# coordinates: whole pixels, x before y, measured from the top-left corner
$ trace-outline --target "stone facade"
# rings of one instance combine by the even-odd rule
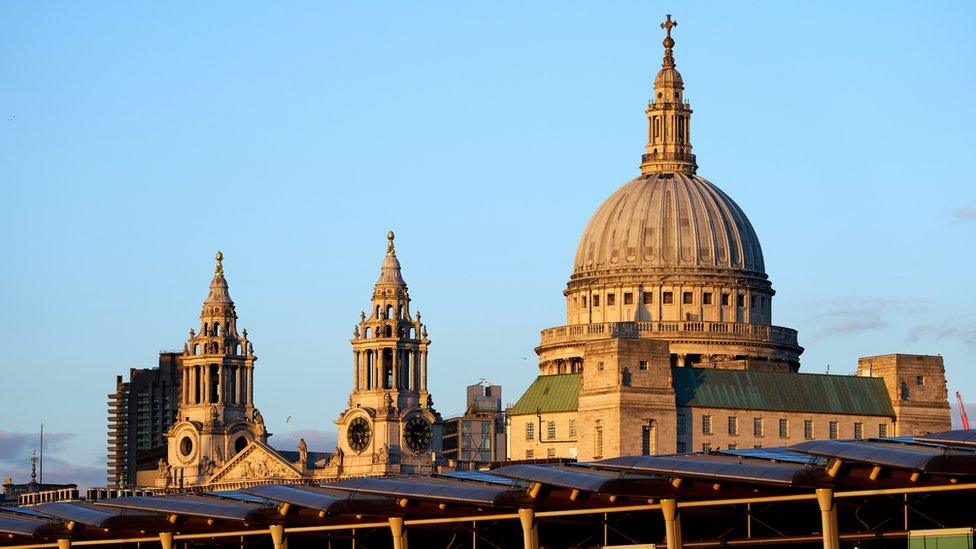
[[[759,239],[743,210],[716,186],[698,175],[690,137],[692,111],[673,54],[672,28],[677,24],[669,18],[662,25],[666,32],[662,67],[655,78],[653,95],[647,107],[648,138],[638,177],[618,189],[595,211],[581,237],[566,290],[566,325],[543,330],[537,349],[539,377],[509,413],[509,454],[514,460],[535,457],[572,457],[588,460],[624,455],[787,444],[813,438],[862,438],[923,433],[950,428],[942,358],[893,355],[860,359],[857,376],[882,377],[889,392],[870,380],[820,379],[798,373],[802,351],[794,329],[773,325],[772,301],[775,293],[767,275]],[[671,377],[700,369],[731,375],[702,375],[724,383],[710,398],[724,393],[726,405],[684,404],[697,387],[684,374],[679,388]],[[542,378],[574,379],[572,375],[582,376],[570,407],[565,392],[545,397]],[[794,389],[797,402],[784,402],[769,375],[799,376],[780,380]],[[813,394],[833,387],[852,390],[848,395]],[[571,431],[574,436],[549,440],[543,434]],[[703,421],[713,422],[708,433],[701,431]],[[758,401],[771,403],[769,408],[756,407]],[[752,382],[754,394],[741,388]]]
[[[950,408],[943,360],[940,356],[895,354],[859,358],[856,375],[883,378],[896,414],[895,430],[894,434],[900,436],[942,431],[951,429]]]
[[[771,446],[784,446],[815,439],[861,439],[894,436],[893,418],[885,416],[872,416],[760,410],[749,410],[722,408],[677,407],[677,449],[678,453],[730,449],[757,448]]]

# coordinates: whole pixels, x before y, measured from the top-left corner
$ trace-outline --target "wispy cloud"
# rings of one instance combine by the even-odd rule
[[[911,328],[906,335],[907,342],[956,340],[961,341],[968,346],[976,347],[976,327],[972,323],[964,322],[958,322],[948,319],[940,323],[936,324],[925,324],[917,325]]]
[[[292,450],[296,449],[299,439],[304,438],[310,451],[327,452],[331,452],[337,447],[338,436],[336,432],[332,431],[323,431],[311,429],[304,429],[275,434],[272,438],[272,446],[281,450]]]
[[[104,466],[78,463],[64,457],[69,451],[69,442],[77,436],[73,433],[53,432],[46,432],[44,439],[44,482],[49,483],[76,483],[82,488],[94,486],[102,486],[106,484],[106,472]],[[0,429],[0,476],[12,478],[15,483],[24,483],[30,481],[31,467],[30,458],[34,449],[39,449],[39,437],[37,433],[11,432]]]
[[[955,208],[946,208],[942,211],[955,219],[966,220],[976,220],[976,203],[971,202],[963,206]]]
[[[884,317],[892,313],[922,313],[930,307],[926,301],[919,299],[866,298],[847,297],[843,298],[821,300],[809,302],[809,318],[815,321],[819,326],[811,340],[819,340],[835,336],[843,336],[887,328],[888,324]]]

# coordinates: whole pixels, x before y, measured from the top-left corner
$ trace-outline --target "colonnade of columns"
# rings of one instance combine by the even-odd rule
[[[412,391],[427,391],[427,351],[423,350],[398,349],[387,347],[382,348],[355,350],[353,354],[353,368],[354,391],[385,389],[400,389]],[[390,351],[390,364],[384,361],[384,351]],[[386,383],[387,367],[390,368],[391,383]]]
[[[253,366],[244,364],[232,365],[194,364],[196,365],[184,365],[181,382],[181,403],[186,404],[225,404],[246,405],[253,402]],[[212,393],[212,388],[216,388],[216,394]]]

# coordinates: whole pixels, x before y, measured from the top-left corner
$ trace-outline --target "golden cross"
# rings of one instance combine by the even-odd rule
[[[667,14],[666,21],[661,23],[660,27],[666,30],[667,37],[670,37],[671,29],[677,26],[677,22],[671,20],[671,14]]]

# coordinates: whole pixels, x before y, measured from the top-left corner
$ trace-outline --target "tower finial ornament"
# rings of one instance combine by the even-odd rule
[[[675,67],[675,63],[672,49],[674,45],[674,41],[671,36],[671,29],[677,26],[677,21],[671,19],[671,14],[667,14],[665,21],[661,23],[660,27],[666,30],[666,36],[663,42],[665,49],[663,64],[664,67]]]
[[[392,230],[388,232],[387,237],[388,240],[387,255],[393,256],[397,255],[395,253],[394,241],[395,235]]]
[[[223,256],[222,252],[219,249],[216,253],[215,258],[217,264],[216,267],[216,274],[223,274],[222,262]]]

